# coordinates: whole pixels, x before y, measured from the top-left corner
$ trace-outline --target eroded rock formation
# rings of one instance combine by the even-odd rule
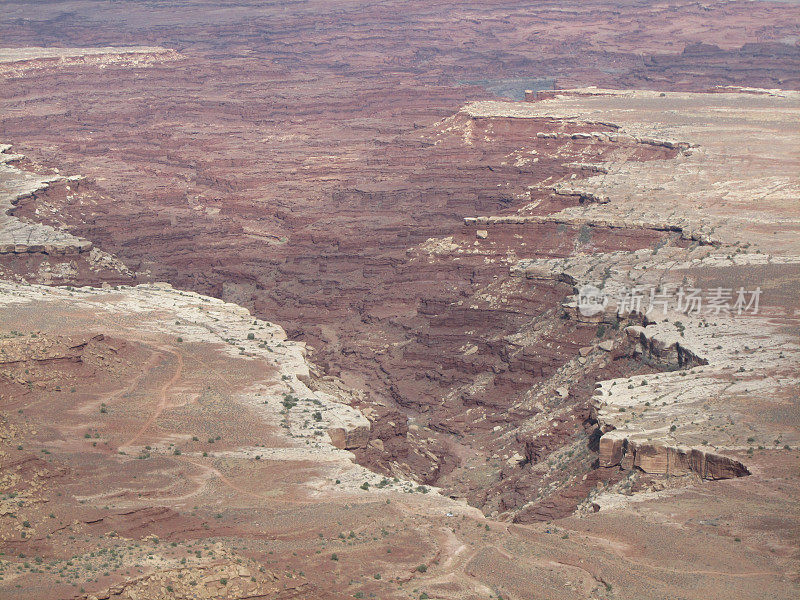
[[[56,184],[62,186],[68,197],[73,187],[77,187],[80,177],[63,177],[59,175],[41,175],[16,167],[14,163],[26,160],[23,155],[8,153],[12,146],[0,144],[0,273],[3,277],[52,284],[103,282],[132,282],[134,274],[118,260],[94,247],[91,241],[71,235],[62,229],[38,222],[34,215],[34,219],[20,218],[16,213],[19,203],[33,198]]]

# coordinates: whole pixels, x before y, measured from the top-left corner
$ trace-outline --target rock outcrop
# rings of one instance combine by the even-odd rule
[[[22,222],[11,214],[21,199],[29,197],[48,188],[54,182],[70,183],[70,179],[59,176],[38,176],[15,167],[11,163],[24,159],[21,155],[8,153],[11,145],[0,145],[0,254],[41,253],[51,255],[78,254],[91,251],[92,243],[43,224]]]
[[[0,77],[18,77],[29,73],[50,69],[57,69],[73,66],[92,66],[103,68],[112,65],[131,67],[145,67],[157,62],[176,60],[181,58],[180,53],[167,48],[142,46],[114,47],[103,47],[63,48],[40,47],[0,48]]]
[[[682,344],[680,335],[678,331],[660,335],[642,326],[629,326],[625,330],[628,340],[633,346],[633,356],[640,356],[655,363],[660,367],[669,370],[682,369],[690,369],[695,366],[708,364],[706,359],[697,355],[694,351]]]
[[[0,272],[3,276],[27,281],[51,284],[69,284],[95,282],[127,283],[134,280],[134,274],[117,259],[95,247],[91,241],[75,236],[56,227],[16,216],[17,206],[21,201],[33,198],[56,184],[60,186],[69,194],[80,182],[81,176],[40,175],[13,165],[26,159],[22,155],[8,153],[12,146],[0,144]]]
[[[630,441],[623,433],[616,434],[612,432],[604,435],[599,442],[599,462],[601,467],[618,467],[628,470],[636,468],[646,473],[673,476],[680,476],[692,473],[704,479],[715,480],[749,475],[750,471],[739,461],[717,453],[697,448],[683,448],[655,443]]]

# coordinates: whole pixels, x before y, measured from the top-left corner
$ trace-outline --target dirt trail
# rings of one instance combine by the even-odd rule
[[[159,349],[164,353],[170,354],[176,358],[178,362],[175,372],[169,380],[160,388],[159,395],[159,399],[155,409],[144,423],[134,435],[121,446],[121,448],[130,448],[156,420],[167,406],[167,398],[170,388],[182,377],[184,365],[183,358],[181,354],[173,350],[163,347]]]

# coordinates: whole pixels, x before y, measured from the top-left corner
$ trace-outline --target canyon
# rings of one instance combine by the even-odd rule
[[[176,14],[161,3],[45,2],[13,5],[0,20],[0,132],[0,395],[3,401],[0,589],[10,598],[339,597],[444,598],[793,597],[798,583],[797,497],[800,250],[800,130],[800,13],[794,2],[465,3],[213,3],[191,0]],[[647,310],[648,295],[704,290],[704,310]],[[588,315],[580,294],[591,285],[611,302]],[[729,308],[737,296],[758,289],[760,304]],[[729,290],[726,308],[709,304],[713,289]],[[623,310],[634,289],[645,305]]]

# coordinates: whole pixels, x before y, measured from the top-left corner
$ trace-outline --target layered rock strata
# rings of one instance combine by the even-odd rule
[[[24,155],[9,153],[11,145],[0,145],[0,273],[6,277],[45,283],[65,284],[84,282],[130,282],[134,277],[133,273],[112,256],[94,247],[91,241],[72,235],[60,228],[39,222],[37,218],[31,219],[21,218],[16,215],[17,205],[24,200],[34,198],[54,185],[62,187],[69,198],[72,188],[79,186],[80,176],[64,177],[57,174],[42,175],[18,167],[14,164],[25,160]]]

